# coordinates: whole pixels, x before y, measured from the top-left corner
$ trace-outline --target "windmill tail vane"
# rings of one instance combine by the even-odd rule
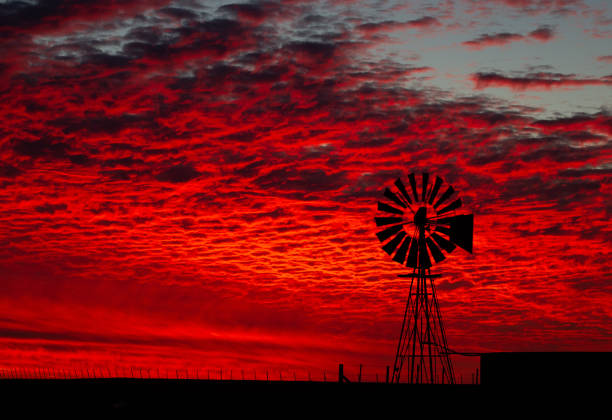
[[[410,278],[410,286],[394,363],[393,382],[406,381],[410,383],[455,383],[454,370],[449,351],[434,280],[441,275],[431,274],[432,260],[439,264],[458,247],[472,254],[473,248],[473,214],[459,213],[462,202],[451,185],[445,186],[443,178],[436,176],[432,184],[428,173],[422,173],[419,191],[415,174],[408,174],[409,190],[399,177],[390,188],[384,190],[385,201],[379,201],[377,206],[378,214],[374,219],[377,226],[383,229],[376,234],[382,245],[383,250],[395,261],[412,270],[412,273],[398,276]]]

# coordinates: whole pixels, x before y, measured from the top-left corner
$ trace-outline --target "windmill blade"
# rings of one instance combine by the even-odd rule
[[[425,202],[426,200],[427,190],[429,178],[429,174],[425,172],[422,175],[422,202]]]
[[[439,248],[438,247],[430,237],[429,236],[426,240],[427,246],[429,249],[436,263],[438,263],[442,261],[446,258]]]
[[[431,238],[443,249],[448,253],[451,253],[456,247],[453,243],[443,237],[439,235],[435,232],[431,233]]]
[[[430,219],[429,220],[437,225],[443,224],[445,225],[449,225],[451,221],[455,216],[449,216],[451,217],[437,218],[438,219],[434,218]]]
[[[438,214],[443,214],[461,207],[462,204],[461,199],[458,199],[453,202],[439,211],[438,210]]]
[[[409,254],[406,262],[406,266],[409,267],[413,268],[417,268],[418,260],[417,261],[418,253],[418,242],[416,237],[413,237],[411,243],[409,251]]]
[[[380,241],[383,242],[404,228],[400,225],[396,225],[388,228],[376,234]]]
[[[403,265],[404,264],[411,240],[411,238],[407,236],[406,236],[400,247],[398,249],[393,259],[394,261],[398,262]]]
[[[435,231],[443,233],[449,236],[450,238],[450,228],[449,228],[442,226],[436,226],[436,227]]]
[[[436,196],[443,181],[440,177],[436,176],[436,178],[433,189],[429,197],[429,204],[431,205]]]
[[[399,197],[388,188],[386,188],[384,194],[384,196],[394,202],[398,205],[404,208],[408,207],[407,206]]]
[[[390,255],[392,254],[399,245],[404,237],[406,236],[406,233],[402,230],[390,241],[385,245],[383,246],[383,250],[389,254]]]
[[[430,268],[432,264],[428,253],[425,241],[422,237],[419,240],[419,268]]]
[[[470,253],[472,253],[473,247],[473,213],[468,215],[459,215],[454,217],[450,225],[450,240],[458,246]]]
[[[403,219],[399,217],[375,217],[375,221],[377,226],[382,226],[392,224],[402,223]]]
[[[416,181],[414,173],[412,173],[408,176],[414,196],[414,198],[415,202],[419,202],[419,197],[417,191]]]
[[[439,205],[445,201],[453,194],[454,190],[452,186],[449,186],[449,187],[446,191],[440,198],[433,207],[434,207],[435,210]]]
[[[403,215],[403,211],[394,207],[389,205],[382,202],[378,202],[378,210],[381,211],[394,214]]]
[[[410,204],[412,204],[412,202],[408,193],[405,187],[400,178],[397,178],[394,184],[398,189],[402,195],[405,200]]]

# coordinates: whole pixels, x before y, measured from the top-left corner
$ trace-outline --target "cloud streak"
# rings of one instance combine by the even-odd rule
[[[506,32],[491,34],[483,34],[476,38],[462,43],[462,45],[470,49],[477,50],[497,46],[502,46],[519,41],[530,41],[547,42],[554,39],[555,34],[553,28],[542,26],[530,32],[526,35]]]
[[[472,80],[474,81],[476,89],[484,89],[490,87],[506,87],[515,90],[544,90],[568,88],[575,88],[592,85],[597,85],[608,86],[612,85],[612,76],[607,76],[600,78],[581,77],[574,74],[567,74],[540,72],[536,73],[528,73],[523,76],[508,76],[496,73],[486,73],[485,72],[472,74]]]

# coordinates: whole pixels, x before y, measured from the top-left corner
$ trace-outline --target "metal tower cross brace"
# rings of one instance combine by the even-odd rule
[[[432,275],[429,269],[416,268],[412,274],[398,276],[411,278],[410,287],[394,364],[392,382],[397,383],[401,381],[416,384],[428,383],[433,384],[442,383],[455,384],[453,366],[449,354],[444,328],[433,279],[441,275]]]

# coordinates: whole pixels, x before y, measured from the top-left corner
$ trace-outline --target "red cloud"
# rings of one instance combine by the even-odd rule
[[[491,35],[487,34],[484,34],[477,38],[472,40],[463,42],[462,45],[466,46],[473,49],[480,49],[496,45],[504,45],[524,38],[524,36],[519,34],[511,33],[500,33]]]
[[[489,34],[484,34],[475,39],[464,42],[461,44],[471,49],[481,49],[493,46],[499,46],[522,40],[527,40],[530,38],[543,42],[547,42],[554,38],[554,31],[551,27],[542,26],[531,32],[526,36],[521,34],[504,32],[505,33]]]
[[[543,42],[546,42],[554,38],[555,34],[554,30],[551,28],[546,26],[542,26],[533,31],[529,33],[529,36]]]
[[[541,89],[549,90],[554,88],[575,87],[594,85],[612,85],[612,76],[607,76],[600,78],[581,78],[571,74],[568,75],[556,73],[531,73],[521,77],[511,77],[495,73],[476,73],[471,76],[477,90],[492,87],[507,87],[514,90]]]

